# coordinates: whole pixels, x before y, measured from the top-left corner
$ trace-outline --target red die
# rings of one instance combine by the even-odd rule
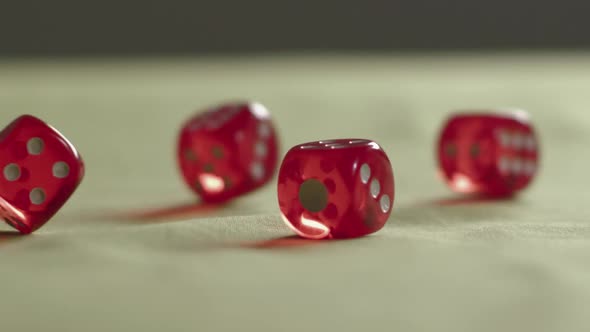
[[[4,170],[0,180],[0,217],[23,234],[31,233],[47,222],[63,205],[77,188],[82,179],[84,172],[83,161],[73,145],[55,129],[42,121],[30,115],[24,115],[14,121],[0,133],[0,167]]]
[[[185,182],[206,202],[222,202],[256,189],[267,183],[272,177],[276,170],[278,154],[278,140],[268,110],[262,105],[258,103],[232,103],[219,106],[197,115],[184,124],[180,134],[178,146],[178,161]]]
[[[284,159],[279,172],[278,187],[278,200],[283,218],[289,227],[302,237],[314,239],[329,238],[347,238],[363,236],[377,231],[383,227],[391,213],[394,197],[394,182],[392,169],[388,157],[378,144],[370,140],[358,139],[338,139],[301,144],[290,149]]]
[[[526,113],[521,111],[510,113],[465,113],[455,115],[449,118],[441,133],[438,144],[438,159],[441,172],[450,187],[457,192],[475,193],[493,196],[509,196],[515,192],[523,189],[530,183],[537,171],[538,159],[538,141],[533,128]]]

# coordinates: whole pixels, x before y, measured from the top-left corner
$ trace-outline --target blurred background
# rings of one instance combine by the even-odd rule
[[[179,0],[157,1],[152,0],[92,1],[59,0],[49,1],[5,1],[0,1],[0,55],[9,56],[149,55],[222,54],[313,51],[352,51],[361,52],[384,51],[512,50],[585,48],[590,46],[590,21],[587,14],[590,9],[590,2],[582,0],[498,0],[494,1],[460,0],[437,1],[433,0],[394,0],[338,1],[334,0],[294,1],[252,0],[248,1],[210,0]]]
[[[32,237],[16,237],[0,222],[0,331],[83,331],[87,332],[238,331],[448,331],[587,331],[590,296],[590,220],[588,180],[590,129],[590,55],[578,51],[590,47],[590,0],[367,0],[363,1],[197,0],[0,0],[0,129],[21,114],[29,113],[50,122],[75,144],[87,164],[84,182],[56,217]],[[395,172],[395,208],[388,226],[374,236],[348,241],[333,241],[280,248],[272,240],[293,239],[279,216],[274,182],[211,215],[183,215],[147,221],[127,221],[117,217],[128,211],[179,211],[197,199],[178,173],[176,146],[179,127],[199,110],[234,99],[256,99],[272,110],[283,152],[294,145],[313,140],[352,137],[370,138],[380,143],[390,157]],[[542,145],[541,170],[530,189],[514,200],[503,202],[454,201],[452,192],[438,179],[434,144],[442,124],[452,110],[516,107],[530,111]]]

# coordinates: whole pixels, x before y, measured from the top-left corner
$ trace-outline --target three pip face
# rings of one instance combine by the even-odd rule
[[[330,238],[347,238],[358,237],[378,231],[384,226],[391,212],[394,196],[394,180],[392,168],[389,159],[383,150],[376,142],[364,139],[340,139],[306,143],[290,148],[283,161],[278,175],[278,199],[282,218],[291,229],[302,237],[313,239]]]
[[[308,239],[353,238],[377,232],[385,225],[393,209],[395,191],[393,170],[388,156],[378,143],[369,139],[353,138],[323,140],[296,145],[289,150],[279,166],[279,137],[268,109],[258,102],[236,102],[222,104],[197,113],[181,126],[177,146],[177,162],[182,177],[187,186],[206,203],[222,203],[244,195],[269,183],[278,173],[277,196],[281,215],[287,226],[300,236]],[[441,129],[436,149],[440,174],[451,189],[457,192],[507,198],[528,186],[538,171],[539,143],[534,129],[524,112],[460,112],[450,117]],[[74,146],[58,131],[41,120],[25,114],[10,123],[0,134],[0,217],[21,233],[28,234],[36,230],[52,218],[76,190],[84,175],[84,162]]]

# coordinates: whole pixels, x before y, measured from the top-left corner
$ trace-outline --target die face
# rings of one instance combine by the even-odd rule
[[[494,134],[498,147],[497,150],[496,169],[501,179],[502,184],[506,185],[513,191],[519,191],[527,187],[533,180],[537,172],[539,161],[539,145],[538,138],[533,128],[530,124],[517,121],[505,121],[502,125],[495,129]]]
[[[178,146],[178,161],[183,178],[190,188],[206,202],[223,202],[256,189],[269,182],[276,170],[278,154],[278,139],[269,112],[260,103],[233,103],[219,106],[199,114],[186,122],[181,131]]]
[[[313,239],[330,238],[347,238],[363,236],[377,231],[383,227],[390,215],[394,197],[394,187],[393,174],[389,160],[377,143],[368,140],[352,139],[341,139],[306,143],[294,147],[287,153],[280,168],[278,182],[278,200],[283,218],[289,227],[300,236]]]
[[[33,232],[44,224],[61,208],[77,188],[83,177],[84,167],[82,159],[72,144],[56,130],[42,121],[30,115],[25,115],[16,119],[0,133],[0,166],[3,172],[0,177],[0,215],[12,226],[21,232],[27,234]]]
[[[494,196],[508,196],[526,187],[535,176],[538,162],[538,142],[532,126],[528,120],[520,116],[497,113],[465,113],[455,115],[448,120],[441,133],[438,144],[438,157],[440,171],[451,188],[457,192],[476,193]]]

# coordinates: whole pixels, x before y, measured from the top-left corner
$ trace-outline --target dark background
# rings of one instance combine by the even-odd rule
[[[240,1],[199,1],[177,0],[161,1],[139,0],[117,1],[88,1],[58,0],[54,1],[0,0],[0,55],[26,56],[83,55],[133,55],[259,53],[281,51],[346,51],[485,50],[560,49],[583,48],[590,46],[590,1],[580,0],[553,1],[549,0],[501,0],[489,1],[467,0],[375,0],[350,2],[328,0],[308,1],[248,0]]]

